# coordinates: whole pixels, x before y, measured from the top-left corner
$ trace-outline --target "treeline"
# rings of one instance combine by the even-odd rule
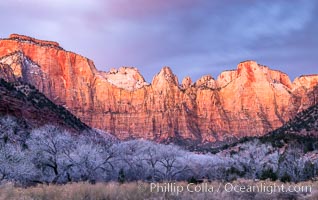
[[[160,144],[143,140],[135,140],[123,142],[115,142],[96,135],[92,136],[88,134],[74,135],[58,127],[47,125],[27,132],[21,129],[19,122],[14,117],[0,117],[0,181],[12,181],[24,185],[30,185],[38,183],[60,183],[84,181],[96,182],[105,181],[114,181],[125,182],[138,180],[153,181],[175,181],[185,180],[195,182],[201,179],[220,180],[233,180],[238,178],[257,179],[266,179],[288,181],[299,181],[311,179],[317,175],[318,164],[317,153],[315,147],[308,152],[304,152],[302,146],[292,145],[286,145],[282,147],[274,147],[269,143],[265,143],[255,139],[224,150],[216,154],[198,154],[184,150],[177,146]]]

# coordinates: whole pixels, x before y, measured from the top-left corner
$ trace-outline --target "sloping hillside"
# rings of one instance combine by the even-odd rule
[[[33,87],[27,84],[16,82],[13,84],[9,83],[2,79],[0,79],[0,116],[10,115],[20,119],[26,123],[30,128],[42,126],[46,124],[50,124],[57,125],[74,132],[86,130],[91,128],[86,125],[64,108],[56,105],[39,92]]]

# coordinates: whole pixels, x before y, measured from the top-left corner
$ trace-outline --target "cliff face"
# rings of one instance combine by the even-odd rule
[[[113,69],[109,72],[101,72],[96,69],[92,61],[74,53],[63,50],[57,43],[38,40],[24,36],[14,35],[7,39],[0,40],[0,62],[10,66],[15,77],[33,85],[55,103],[63,106],[90,126],[104,130],[113,134],[121,139],[136,138],[143,138],[160,141],[172,138],[197,140],[202,142],[207,141],[211,142],[236,137],[262,135],[279,127],[298,112],[314,104],[318,92],[314,90],[317,85],[318,75],[304,76],[298,78],[292,83],[286,74],[258,64],[254,61],[248,61],[240,63],[236,70],[226,71],[220,74],[216,80],[209,76],[205,76],[194,82],[188,77],[180,83],[169,67],[164,67],[153,79],[151,84],[147,84],[136,68],[123,67],[117,70]],[[1,72],[1,77],[5,74]]]

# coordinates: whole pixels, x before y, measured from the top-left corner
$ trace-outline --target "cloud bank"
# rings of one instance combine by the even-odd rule
[[[6,37],[11,33],[17,33],[31,36],[41,39],[58,41],[65,49],[73,51],[92,59],[98,69],[108,71],[111,67],[130,66],[138,67],[148,81],[164,66],[170,66],[180,79],[189,74],[195,80],[205,74],[210,74],[215,77],[223,70],[235,68],[240,61],[251,59],[260,63],[288,73],[292,78],[302,74],[318,73],[317,63],[318,41],[318,26],[316,20],[318,16],[318,4],[315,0],[299,1],[258,1],[230,0],[220,1],[186,0],[157,1],[141,0],[110,0],[106,1],[98,0],[71,0],[67,1],[61,0],[13,0],[1,2],[0,37]]]

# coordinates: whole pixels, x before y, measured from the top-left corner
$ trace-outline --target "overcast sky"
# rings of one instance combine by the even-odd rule
[[[318,73],[318,1],[312,0],[295,1],[291,0],[258,0],[224,0],[220,1],[206,0],[9,0],[0,0],[0,37],[5,38],[12,33],[27,35],[41,39],[57,41],[64,49],[75,52],[92,59],[99,70],[108,71],[111,67],[130,66],[137,67],[148,81],[164,66],[170,66],[181,82],[183,77],[189,75],[195,80],[203,75],[210,74],[216,78],[221,71],[228,69],[235,69],[238,63],[245,60],[255,60],[259,63],[286,72],[293,80],[297,75]]]

